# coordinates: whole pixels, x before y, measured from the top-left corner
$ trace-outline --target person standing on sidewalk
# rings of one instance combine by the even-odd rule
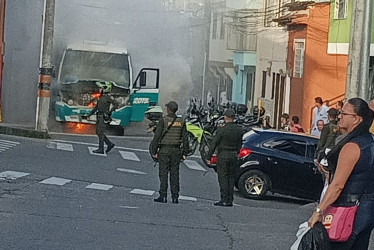
[[[219,181],[221,200],[213,204],[216,206],[233,206],[233,202],[234,198],[233,196],[234,190],[234,168],[237,163],[237,155],[242,145],[242,139],[243,133],[242,129],[233,122],[235,115],[235,111],[232,109],[227,109],[224,114],[225,126],[217,130],[217,133],[214,137],[208,153],[206,161],[210,165],[210,159],[215,151],[216,148],[218,148],[217,159],[217,165],[218,183]]]
[[[327,111],[330,109],[324,103],[323,105],[323,101],[321,97],[316,97],[315,100],[315,107],[313,108],[313,112],[311,128],[311,134],[316,133],[313,135],[319,136],[322,129],[318,131],[317,122],[320,120],[324,121],[323,122],[323,124],[327,124],[329,122],[328,120],[328,116]]]
[[[171,101],[166,104],[167,110],[167,115],[159,120],[154,137],[151,143],[151,153],[153,157],[159,161],[159,176],[160,182],[159,197],[153,200],[156,202],[167,203],[168,176],[170,172],[170,185],[173,204],[178,204],[179,193],[180,189],[179,180],[179,165],[182,159],[186,159],[188,149],[187,132],[185,124],[182,118],[175,116],[178,109],[178,103]]]
[[[93,151],[93,153],[104,154],[104,141],[107,146],[106,153],[107,153],[114,148],[115,144],[110,141],[106,136],[104,132],[106,126],[106,122],[110,120],[110,113],[114,110],[114,106],[110,111],[111,104],[114,104],[114,98],[110,94],[112,86],[110,82],[96,82],[96,85],[100,88],[101,94],[99,98],[95,107],[91,111],[88,115],[89,118],[92,114],[96,114],[96,133],[99,139],[99,148]]]

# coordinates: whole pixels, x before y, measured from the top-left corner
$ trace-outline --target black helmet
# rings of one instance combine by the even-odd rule
[[[236,108],[238,114],[240,115],[244,115],[248,110],[247,106],[243,104],[238,104]]]

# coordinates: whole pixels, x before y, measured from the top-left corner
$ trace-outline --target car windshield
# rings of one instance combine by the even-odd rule
[[[125,54],[119,54],[99,52],[87,51],[67,50],[62,65],[60,78],[62,82],[76,82],[79,80],[90,80],[95,79],[115,82],[117,85],[128,88],[130,85],[130,74],[128,56]]]

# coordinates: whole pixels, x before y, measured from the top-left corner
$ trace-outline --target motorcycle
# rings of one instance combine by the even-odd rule
[[[200,156],[205,165],[210,168],[216,168],[216,164],[208,164],[206,161],[208,152],[209,152],[211,142],[213,138],[214,133],[217,129],[217,125],[216,121],[218,120],[219,116],[218,114],[207,111],[202,108],[201,100],[199,105],[195,99],[191,99],[189,106],[185,115],[186,128],[188,133],[188,138],[189,150],[187,155],[190,156],[195,154],[197,147],[200,153]]]

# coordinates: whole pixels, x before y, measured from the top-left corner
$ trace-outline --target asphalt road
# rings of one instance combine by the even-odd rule
[[[95,155],[90,152],[97,147],[97,138],[93,136],[54,134],[52,140],[42,140],[0,135],[0,224],[1,228],[0,249],[289,249],[295,240],[295,234],[299,224],[307,220],[316,205],[305,201],[282,196],[271,196],[261,201],[244,199],[236,192],[233,208],[216,207],[211,204],[219,199],[218,181],[215,172],[204,167],[198,155],[189,158],[187,162],[181,164],[181,195],[180,204],[176,205],[171,203],[161,204],[152,201],[158,194],[158,171],[148,154],[149,137],[130,136],[126,137],[110,137],[117,146],[106,156]]]

